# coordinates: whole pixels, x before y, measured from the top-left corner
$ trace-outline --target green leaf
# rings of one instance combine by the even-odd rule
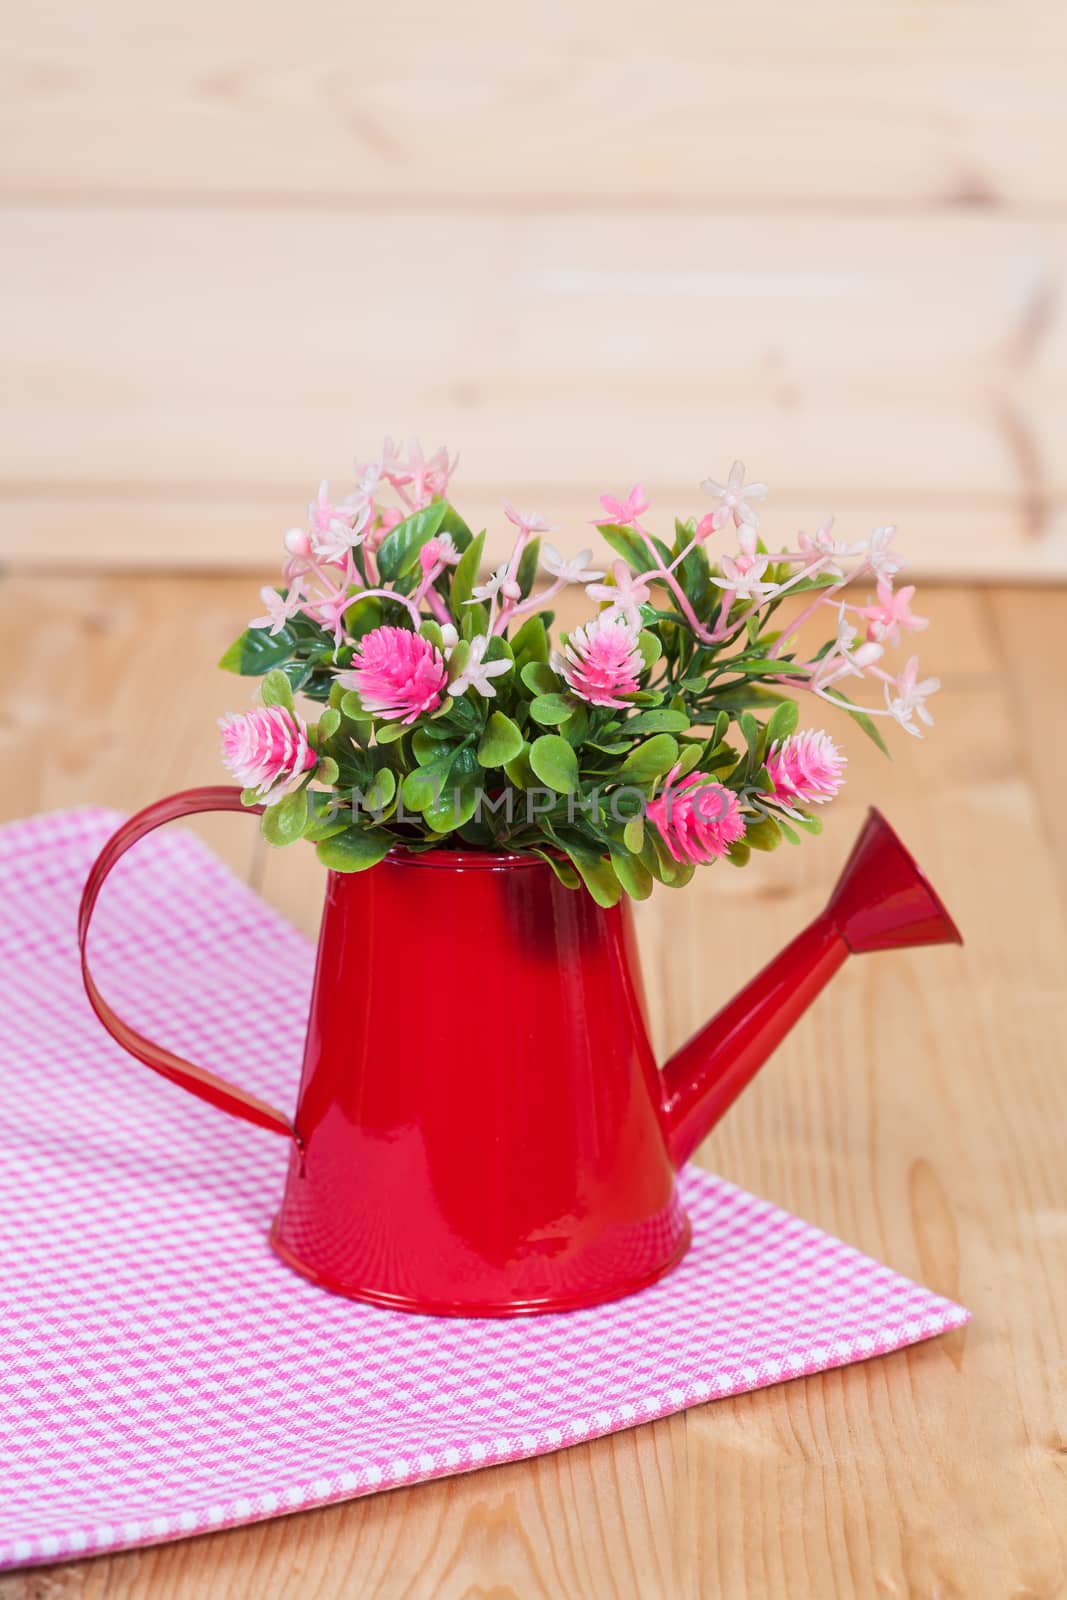
[[[766,725],[764,735],[764,750],[776,742],[783,740],[793,733],[798,723],[799,711],[796,701],[786,700],[774,710]]]
[[[777,822],[769,817],[764,817],[756,822],[750,822],[746,828],[744,842],[751,848],[763,851],[771,851],[777,848],[781,842],[781,836]]]
[[[267,707],[279,707],[295,713],[295,703],[292,688],[289,680],[283,672],[275,668],[268,672],[263,681],[260,692],[263,705]]]
[[[580,887],[581,879],[577,872],[567,863],[561,860],[552,851],[533,848],[531,853],[543,860],[550,866],[557,877],[566,887],[573,889]]]
[[[518,789],[528,789],[535,786],[534,781],[536,776],[530,763],[530,745],[524,742],[523,748],[516,756],[505,764],[505,772],[510,782]]]
[[[281,848],[302,838],[308,818],[307,790],[301,789],[286,796],[276,804],[268,806],[261,818],[261,829],[263,836],[269,844]]]
[[[384,613],[381,599],[376,596],[357,596],[346,610],[344,620],[345,630],[350,639],[357,640],[381,625]]]
[[[574,793],[578,789],[579,778],[578,763],[573,749],[565,739],[557,735],[542,735],[530,745],[530,764],[536,776],[549,787],[562,794]]]
[[[363,805],[368,811],[383,812],[388,808],[396,795],[397,787],[396,774],[388,767],[382,767],[375,774],[373,781],[363,793]]]
[[[316,782],[328,787],[335,785],[338,781],[340,774],[338,764],[332,757],[326,756],[320,758],[314,772],[314,778]]]
[[[654,634],[647,630],[642,630],[638,636],[637,643],[646,670],[651,669],[663,654],[661,641]]]
[[[464,552],[471,542],[473,536],[472,531],[460,513],[449,502],[445,502],[445,514],[440,525],[439,532],[448,533],[459,551]]]
[[[530,540],[523,551],[516,574],[516,580],[523,598],[527,597],[531,591],[536,577],[539,552],[540,548],[540,539],[535,537]]]
[[[615,524],[606,523],[597,525],[602,536],[612,549],[626,561],[634,571],[640,573],[655,572],[654,562],[646,545],[639,535],[631,528]],[[653,540],[663,560],[669,565],[671,556],[666,546],[660,540]]]
[[[377,560],[379,573],[383,582],[390,582],[413,568],[417,562],[419,550],[439,531],[448,511],[447,501],[434,501],[428,506],[416,512],[397,525],[386,537],[378,551]]]
[[[622,851],[613,850],[611,858],[613,869],[625,892],[636,900],[644,900],[651,894],[653,886],[653,877],[638,855]]]
[[[450,608],[457,623],[461,622],[467,603],[471,600],[473,588],[479,572],[485,540],[484,529],[476,538],[472,539],[453,572],[450,594]]]
[[[513,721],[500,711],[494,711],[490,717],[477,749],[477,759],[481,766],[489,768],[500,767],[513,760],[521,753],[524,742],[521,731]]]
[[[534,721],[544,726],[555,726],[567,720],[576,709],[573,701],[557,693],[545,693],[537,696],[530,703],[529,708],[530,714]]]
[[[636,855],[643,851],[645,832],[643,816],[636,816],[626,823],[623,833],[623,841],[627,850]]]
[[[678,760],[678,743],[670,734],[662,733],[655,735],[634,749],[621,764],[618,774],[620,781],[642,784],[648,783],[668,772]]]
[[[337,732],[341,724],[341,714],[338,708],[330,706],[324,709],[319,718],[316,732],[320,741],[330,738]]]
[[[375,736],[378,744],[385,745],[397,743],[403,739],[408,731],[404,723],[399,721],[394,721],[381,724],[377,727]]]
[[[296,639],[287,625],[278,634],[270,634],[267,629],[249,628],[226,650],[219,663],[221,669],[246,676],[261,676],[290,658],[296,649]]]
[[[560,679],[547,665],[539,661],[531,661],[522,666],[520,676],[525,687],[536,696],[554,694],[560,689]]]
[[[627,720],[623,726],[622,732],[627,735],[646,734],[658,732],[686,732],[691,726],[689,717],[682,711],[663,708],[640,713]]]
[[[373,866],[383,859],[393,844],[391,836],[378,830],[354,826],[316,844],[317,858],[330,870],[345,873],[361,871]]]
[[[549,657],[549,646],[547,633],[542,615],[533,615],[526,620],[510,641],[517,664],[524,671],[527,663],[539,663],[547,665]]]
[[[622,887],[611,861],[591,855],[580,857],[569,848],[565,847],[591,896],[598,905],[609,909],[617,903],[622,893]]]

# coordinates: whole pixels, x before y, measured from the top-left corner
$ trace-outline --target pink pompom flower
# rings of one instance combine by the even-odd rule
[[[445,663],[439,650],[422,636],[402,627],[384,625],[366,634],[357,644],[351,669],[338,675],[341,686],[357,690],[365,710],[380,718],[411,723],[421,714],[434,710],[441,704],[446,675]]]
[[[257,790],[257,799],[269,806],[278,802],[300,785],[306,773],[316,765],[317,757],[309,744],[306,726],[298,715],[281,706],[259,707],[248,713],[232,713],[220,719],[223,763],[243,788]]]
[[[826,732],[821,730],[801,733],[772,744],[766,754],[765,765],[776,796],[790,803],[824,803],[836,795],[844,780],[846,758]]]
[[[679,767],[675,766],[668,775],[663,791],[658,798],[647,805],[646,816],[656,827],[673,859],[688,864],[704,864],[724,856],[731,845],[743,839],[746,827],[737,794],[703,773],[695,772],[676,783]]]
[[[638,643],[638,629],[631,620],[623,616],[604,614],[571,631],[566,640],[563,653],[553,652],[552,665],[574,692],[590,704],[621,709],[627,703],[622,697],[637,692],[644,663]]]

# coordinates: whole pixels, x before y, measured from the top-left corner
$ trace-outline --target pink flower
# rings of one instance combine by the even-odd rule
[[[676,783],[679,766],[670,771],[660,797],[646,805],[646,817],[653,822],[671,855],[676,861],[695,864],[708,863],[726,854],[729,846],[741,840],[746,832],[738,795],[715,781],[707,774],[696,772]]]
[[[597,583],[587,584],[586,591],[590,598],[605,603],[609,609],[603,616],[625,616],[635,628],[640,628],[640,607],[651,599],[648,584],[635,578],[626,562],[619,560],[613,564],[612,573],[614,581],[612,585]]]
[[[306,772],[317,765],[317,757],[309,745],[306,726],[298,716],[281,706],[259,707],[248,713],[227,715],[220,719],[223,764],[244,788],[257,790],[257,799],[273,805],[299,786]]]
[[[638,484],[633,487],[625,501],[605,494],[600,497],[600,502],[609,521],[620,526],[636,525],[639,518],[648,508],[650,503],[642,485]],[[606,519],[596,519],[599,524]]]
[[[627,702],[620,697],[637,692],[644,663],[638,643],[638,629],[627,619],[606,613],[571,631],[566,640],[563,654],[553,651],[552,665],[576,694],[591,704],[617,708],[625,706]]]
[[[460,553],[449,534],[445,533],[429,539],[419,552],[419,564],[424,575],[444,566],[457,564],[460,559]]]
[[[928,627],[928,619],[913,615],[910,610],[910,602],[915,592],[915,585],[908,585],[895,592],[889,578],[880,578],[877,585],[877,602],[859,609],[859,614],[868,620],[867,639],[894,645],[899,643],[901,629],[916,631]]]
[[[535,534],[553,531],[545,518],[536,512],[521,513],[508,502],[504,502],[504,508],[505,514],[509,521],[520,530],[520,534],[525,538]]]
[[[822,803],[833,797],[838,791],[843,781],[846,759],[825,731],[810,731],[791,736],[770,746],[766,754],[765,765],[772,782],[775,795],[788,803]]]
[[[753,500],[762,501],[768,494],[768,486],[762,483],[744,484],[745,469],[742,462],[734,461],[725,485],[709,477],[701,485],[705,492],[720,502],[712,516],[713,529],[722,528],[732,517],[738,529],[744,524],[754,527],[758,526],[758,518],[749,502]]]
[[[421,714],[436,709],[441,703],[446,671],[441,653],[428,640],[408,629],[385,625],[366,633],[357,643],[351,669],[338,675],[341,686],[357,690],[365,709],[374,716],[411,723]]]

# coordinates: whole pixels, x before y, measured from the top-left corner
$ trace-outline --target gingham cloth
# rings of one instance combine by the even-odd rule
[[[92,1016],[79,981],[74,930],[77,901],[89,865],[118,818],[92,809],[29,819],[0,831],[0,1567],[151,1543],[564,1447],[716,1398],[875,1355],[964,1324],[968,1313],[729,1183],[692,1168],[682,1178],[695,1244],[679,1270],[632,1298],[592,1310],[519,1321],[430,1319],[366,1307],[314,1288],[274,1258],[265,1239],[287,1159],[284,1142],[216,1112],[150,1073],[115,1046]],[[280,1105],[291,1104],[300,1059],[313,956],[310,945],[187,833],[174,829],[151,837],[117,867],[94,928],[94,965],[104,991],[135,1026]]]

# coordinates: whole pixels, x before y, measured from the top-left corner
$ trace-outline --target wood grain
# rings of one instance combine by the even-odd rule
[[[1067,573],[1067,459],[1058,447],[1067,400],[1067,325],[1057,312],[1067,288],[1067,224],[969,215],[894,219],[616,213],[591,218],[552,210],[514,218],[427,213],[363,216],[137,208],[0,210],[8,299],[20,310],[7,329],[0,417],[0,558],[28,566],[73,562],[263,564],[321,476],[350,478],[353,454],[371,455],[386,427],[464,450],[456,494],[501,542],[500,499],[531,499],[562,519],[561,544],[579,549],[601,492],[644,480],[669,517],[700,505],[699,480],[742,453],[776,491],[770,514],[785,537],[835,510],[863,525],[902,521],[919,570],[1036,577]]]
[[[547,195],[583,203],[608,197],[671,204],[833,205],[860,209],[928,206],[1050,208],[1067,199],[1067,105],[1063,93],[1067,29],[1063,8],[1046,0],[959,0],[951,5],[823,0],[799,8],[788,0],[659,6],[636,0],[552,0],[520,14],[491,0],[461,0],[446,15],[429,0],[390,9],[362,0],[323,0],[312,26],[299,8],[168,0],[138,9],[126,0],[57,1],[8,11],[0,123],[0,191],[12,197],[140,200],[146,195],[358,206],[369,201],[470,202],[515,207]]]
[[[944,679],[936,728],[923,743],[898,738],[889,764],[859,737],[848,737],[850,780],[822,839],[779,851],[742,874],[710,869],[681,896],[658,892],[640,911],[639,930],[659,1047],[671,1049],[819,906],[873,795],[919,856],[964,929],[968,946],[852,961],[699,1154],[704,1163],[971,1307],[969,1328],[906,1352],[705,1407],[574,1450],[183,1543],[0,1578],[0,1600],[200,1600],[332,1600],[336,1597],[715,1597],[908,1595],[978,1600],[1067,1594],[1067,1185],[1063,1149],[1067,1094],[1062,1068],[1067,887],[1052,867],[1063,766],[1037,746],[1056,711],[1054,641],[1067,622],[1067,592],[1043,594],[1036,613],[1020,595],[955,589],[923,596],[934,621],[923,654]],[[24,575],[0,583],[0,618],[9,647],[0,752],[0,810],[4,817],[81,800],[132,807],[172,787],[215,779],[213,720],[241,687],[209,666],[247,609],[247,579],[76,578],[57,592],[48,580]],[[214,842],[302,927],[314,929],[319,883],[300,852],[255,851],[238,818]]]

